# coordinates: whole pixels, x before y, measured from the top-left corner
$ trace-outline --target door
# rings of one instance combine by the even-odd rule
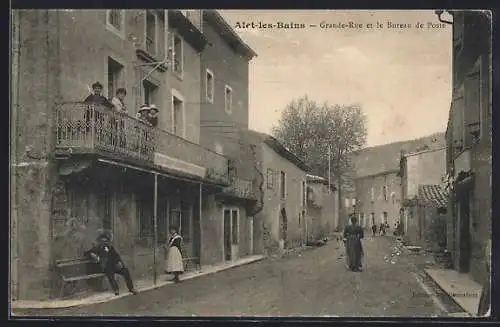
[[[249,236],[248,243],[248,251],[249,255],[253,255],[254,253],[254,218],[252,217],[248,217],[248,238]]]
[[[469,203],[470,199],[470,192],[471,191],[467,192],[460,198],[459,203],[458,218],[459,216],[459,271],[463,273],[468,273],[470,269],[470,216],[470,208]]]
[[[224,242],[224,260],[229,261],[232,259],[231,252],[231,210],[227,209],[225,209],[223,215],[223,220]]]
[[[282,208],[280,214],[280,229],[281,233],[280,238],[281,247],[283,248],[287,248],[287,216],[285,208]]]

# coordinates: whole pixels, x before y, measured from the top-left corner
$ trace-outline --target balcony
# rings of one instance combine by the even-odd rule
[[[81,103],[64,103],[58,105],[56,109],[56,154],[61,155],[93,154],[120,160],[145,166],[169,173],[185,175],[204,180],[228,186],[228,160],[223,156],[173,134],[153,127],[141,121],[122,113],[98,106]]]
[[[454,163],[455,179],[461,173],[466,173],[470,172],[471,168],[471,166],[472,154],[470,149],[465,149],[454,159]]]
[[[246,180],[241,178],[235,177],[230,183],[230,185],[223,190],[223,194],[243,199],[256,200],[256,196],[253,187],[253,182],[250,180]]]

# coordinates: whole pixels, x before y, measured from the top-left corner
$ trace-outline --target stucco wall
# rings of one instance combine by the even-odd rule
[[[370,215],[373,212],[375,216],[375,223],[378,224],[382,223],[383,212],[387,212],[388,216],[388,223],[392,231],[399,218],[399,213],[401,198],[401,192],[400,179],[395,172],[393,173],[384,174],[357,179],[355,183],[356,187],[356,196],[357,200],[356,205],[356,211],[360,214],[364,214],[366,220],[367,218],[369,227],[372,223]],[[383,186],[387,185],[387,201],[383,195]],[[372,199],[372,188],[373,190],[373,202]]]
[[[418,185],[434,185],[442,183],[442,179],[446,172],[446,150],[443,149],[435,151],[421,153],[407,156],[406,161],[407,161],[406,166],[407,170],[405,173],[407,177],[407,192],[406,197],[409,199],[418,195]]]
[[[298,246],[303,241],[305,229],[304,219],[300,216],[305,207],[302,206],[301,195],[301,183],[306,181],[306,172],[299,168],[294,164],[280,156],[266,144],[262,144],[262,170],[266,178],[264,185],[264,223],[271,234],[272,241],[279,242],[280,218],[280,211],[284,208],[286,212],[288,229],[287,228],[288,242],[290,247]],[[284,171],[286,175],[286,199],[282,200],[280,194],[280,171]],[[274,176],[273,189],[267,188],[267,177],[266,174],[268,168],[274,170]]]

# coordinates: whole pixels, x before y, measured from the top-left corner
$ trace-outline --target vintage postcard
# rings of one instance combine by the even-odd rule
[[[485,10],[189,10],[164,9],[12,9],[11,14],[11,127],[10,303],[12,316],[119,316],[204,317],[227,316],[266,317],[477,317],[490,315],[492,124],[492,14]]]

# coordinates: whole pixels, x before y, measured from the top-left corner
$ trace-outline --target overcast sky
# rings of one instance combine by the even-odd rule
[[[307,94],[313,100],[341,104],[360,103],[368,119],[368,146],[410,139],[445,130],[451,98],[451,26],[440,28],[428,28],[427,23],[439,23],[433,11],[294,11],[221,10],[224,17],[248,45],[252,47],[259,55],[250,62],[250,128],[263,132],[270,133],[272,126],[277,124],[282,109],[293,99]],[[276,24],[278,22],[307,24],[305,29],[281,29],[237,28],[237,22]],[[365,24],[363,29],[323,29],[319,27],[321,21],[332,24],[345,23],[350,21]],[[389,20],[392,24],[412,24],[411,28],[387,28]],[[424,24],[424,28],[417,29],[414,25],[418,22]],[[370,29],[365,27],[369,23],[374,23],[374,28]],[[383,24],[383,28],[376,28],[377,21]],[[318,27],[308,27],[314,23]]]

